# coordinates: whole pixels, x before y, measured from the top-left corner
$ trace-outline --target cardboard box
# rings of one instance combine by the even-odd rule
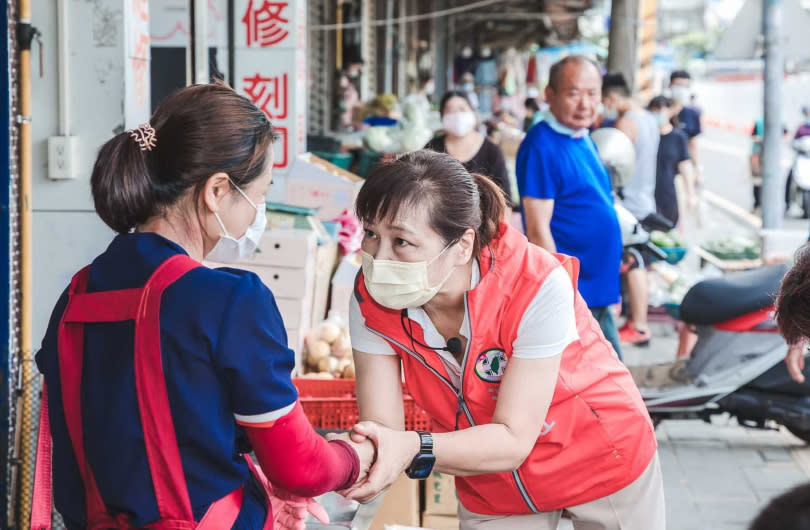
[[[380,507],[370,525],[369,530],[384,530],[385,525],[400,525],[418,527],[420,521],[419,498],[419,483],[402,474],[394,483],[386,494]]]
[[[458,502],[456,492],[454,476],[444,475],[434,470],[431,475],[425,482],[425,506],[424,513],[428,515],[439,515],[456,516],[458,507]]]
[[[424,515],[422,523],[422,528],[428,530],[459,530],[459,521],[456,516],[440,515]]]

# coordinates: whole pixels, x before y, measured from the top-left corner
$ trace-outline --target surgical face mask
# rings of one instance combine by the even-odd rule
[[[467,111],[445,114],[442,119],[443,128],[448,132],[455,136],[464,136],[474,129],[477,119],[475,113]]]
[[[465,83],[461,85],[462,91],[469,93],[474,91],[475,87],[474,83]]]
[[[660,112],[656,114],[659,126],[662,127],[670,122],[670,118],[668,113],[666,112]]]
[[[619,116],[619,114],[617,110],[612,108],[605,108],[603,112],[603,118],[607,120],[614,121],[618,120]]]
[[[227,229],[219,216],[215,211],[214,215],[222,231],[222,235],[212,250],[206,255],[207,260],[223,263],[234,263],[251,255],[256,249],[265,230],[267,222],[266,203],[256,204],[237,186],[233,184],[236,189],[255,209],[256,213],[253,221],[243,236],[237,239],[229,235]]]
[[[456,243],[454,242],[447,246],[435,257],[429,261],[409,262],[376,259],[365,251],[362,252],[362,267],[365,286],[373,299],[378,303],[385,307],[396,310],[420,307],[433,298],[452,274],[454,269],[451,269],[445,277],[435,285],[431,286],[428,279],[428,267],[440,257],[449,248]]]
[[[688,87],[680,85],[676,85],[671,88],[672,93],[672,97],[682,105],[686,105],[689,101],[690,97],[690,90]]]

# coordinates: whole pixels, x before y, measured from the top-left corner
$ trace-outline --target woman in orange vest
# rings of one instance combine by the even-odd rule
[[[351,336],[355,358],[361,422],[352,430],[355,442],[370,437],[378,447],[378,459],[368,478],[343,494],[365,503],[383,491],[404,471],[412,478],[425,478],[434,470],[456,476],[461,529],[555,529],[564,508],[572,514],[575,528],[638,530],[657,530],[665,528],[663,487],[653,426],[632,377],[604,337],[576,288],[578,266],[575,259],[546,252],[502,221],[505,205],[503,195],[490,179],[469,173],[448,155],[419,150],[380,167],[364,182],[355,207],[364,224],[363,263],[350,309]],[[399,382],[403,376],[409,392],[433,419],[433,432],[404,432],[402,397]]]

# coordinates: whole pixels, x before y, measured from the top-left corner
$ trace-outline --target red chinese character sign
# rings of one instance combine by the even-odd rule
[[[235,54],[235,88],[249,99],[266,114],[280,134],[280,139],[275,143],[274,177],[278,176],[272,189],[281,191],[286,187],[284,177],[298,155],[304,151],[306,142],[307,68],[305,43],[306,29],[306,0],[235,0],[235,11],[238,17],[234,22],[236,47]]]
[[[263,76],[258,73],[243,79],[244,87],[244,91],[254,104],[258,107],[267,115],[270,120],[285,120],[288,115],[288,73],[277,76]]]
[[[288,27],[290,20],[285,13],[289,5],[288,1],[249,0],[242,19],[246,35],[245,44],[248,48],[256,46],[264,48],[271,47],[280,43],[290,34]]]

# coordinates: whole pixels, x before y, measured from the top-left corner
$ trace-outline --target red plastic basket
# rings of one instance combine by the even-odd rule
[[[329,430],[349,430],[358,422],[359,417],[354,380],[342,379],[324,380],[320,379],[294,378],[293,381],[299,392],[299,398],[306,416],[315,428]],[[430,419],[427,413],[417,405],[411,396],[406,394],[403,387],[405,418],[405,429],[410,430],[430,430]]]

